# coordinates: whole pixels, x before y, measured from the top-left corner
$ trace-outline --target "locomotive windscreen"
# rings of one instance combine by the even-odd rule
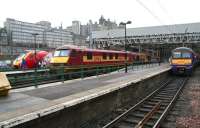
[[[70,50],[56,50],[54,53],[54,57],[60,57],[69,56],[70,52]]]
[[[191,53],[182,53],[182,58],[191,58]]]
[[[174,52],[173,54],[173,58],[181,58],[181,52]]]
[[[174,52],[173,54],[173,58],[191,58],[191,53],[187,52]]]

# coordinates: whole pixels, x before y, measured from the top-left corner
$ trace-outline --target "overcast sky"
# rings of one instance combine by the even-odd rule
[[[174,24],[196,22],[200,22],[200,0],[0,0],[0,26],[3,27],[3,22],[8,18],[13,18],[21,21],[32,22],[32,23],[44,20],[52,22],[52,26],[60,26],[62,21],[63,27],[70,26],[73,19],[81,21],[81,24],[86,24],[90,19],[93,21],[98,21],[98,20],[102,14],[106,19],[109,18],[113,21],[117,22],[131,20],[132,24],[126,27],[133,27],[152,26],[159,25]]]

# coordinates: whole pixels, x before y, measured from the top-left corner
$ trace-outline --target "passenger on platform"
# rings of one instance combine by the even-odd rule
[[[38,63],[38,67],[41,68],[42,66],[42,62],[40,60]]]
[[[22,69],[26,69],[27,68],[26,61],[23,57],[22,61],[21,66]]]
[[[43,60],[41,66],[42,68],[46,67],[46,62],[47,61]]]

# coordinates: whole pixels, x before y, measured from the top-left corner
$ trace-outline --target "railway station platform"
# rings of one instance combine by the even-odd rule
[[[8,97],[0,97],[0,128],[13,127],[45,116],[62,110],[70,107],[98,97],[120,89],[128,86],[133,83],[144,80],[153,76],[166,72],[170,69],[169,64],[162,64],[149,68],[142,68],[139,70],[131,70],[126,73],[122,70],[107,74],[80,79],[66,81],[62,83],[57,83],[42,85],[37,88],[32,87],[14,90],[12,90]]]

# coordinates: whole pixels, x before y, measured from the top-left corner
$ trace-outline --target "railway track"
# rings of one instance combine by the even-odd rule
[[[124,111],[120,111],[116,114],[120,115],[118,116],[108,123],[104,125],[103,124],[103,128],[134,128],[132,127],[139,128],[155,128],[159,126],[160,126],[160,124],[165,118],[168,113],[174,104],[178,96],[185,84],[188,78],[181,77],[177,77],[170,80],[165,83],[159,88],[145,98],[134,106],[130,106],[129,109],[125,109]]]
[[[185,127],[191,128],[189,127],[195,128],[199,128],[200,126],[200,122],[199,124],[200,118],[200,109],[199,105],[200,87],[200,78],[199,80],[200,72],[200,67],[197,67],[194,72],[192,76],[188,81],[187,84],[181,92],[181,93],[174,106],[170,111],[165,120],[162,124],[161,122],[160,128],[172,128],[176,127],[187,128]]]

